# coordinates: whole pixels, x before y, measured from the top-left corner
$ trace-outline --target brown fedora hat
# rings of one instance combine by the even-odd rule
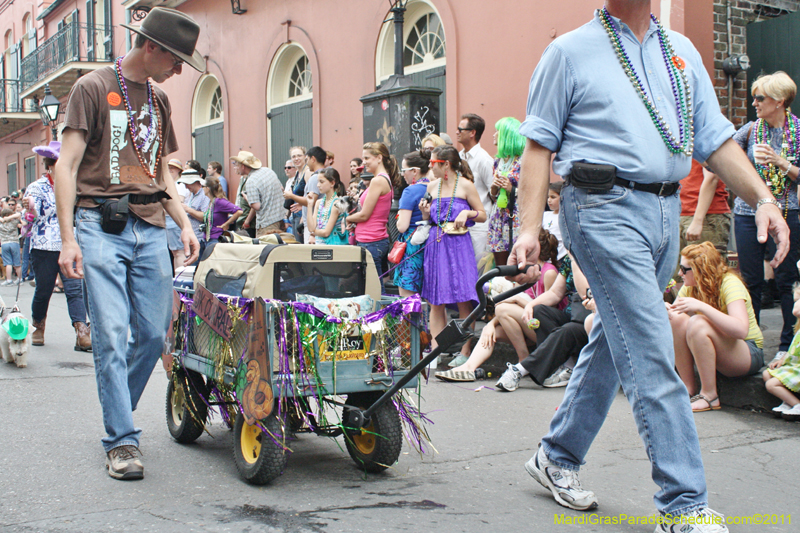
[[[206,68],[206,63],[203,57],[195,48],[200,29],[198,24],[189,16],[177,10],[165,8],[155,7],[147,15],[139,26],[124,24],[120,25],[143,36],[173,53],[197,71],[204,72]]]

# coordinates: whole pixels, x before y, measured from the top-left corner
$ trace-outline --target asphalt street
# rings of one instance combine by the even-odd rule
[[[398,463],[381,475],[365,475],[348,456],[341,441],[301,434],[283,475],[265,487],[250,486],[239,478],[232,456],[233,436],[216,417],[208,432],[192,445],[180,445],[171,439],[165,423],[166,375],[158,364],[134,417],[143,432],[145,479],[137,482],[119,482],[107,477],[100,440],[103,430],[91,355],[73,351],[74,333],[69,323],[64,295],[56,294],[52,299],[44,347],[32,347],[27,369],[0,364],[0,531],[61,533],[94,532],[327,532],[436,531],[442,533],[484,531],[565,531],[652,532],[654,525],[567,524],[571,521],[612,519],[621,515],[647,517],[655,515],[652,497],[657,488],[650,478],[649,465],[626,400],[620,393],[589,454],[582,475],[583,485],[597,493],[601,505],[594,516],[562,508],[524,471],[523,464],[530,458],[563,394],[563,389],[540,389],[527,379],[514,394],[493,391],[494,379],[461,386],[432,381],[422,387],[423,409],[433,421],[428,430],[438,453],[420,456],[406,445]],[[797,531],[797,454],[800,425],[749,411],[726,408],[696,415],[712,508],[742,521],[760,515],[776,515],[778,525],[732,525],[731,531]],[[25,284],[21,292],[22,310],[29,316],[33,288]],[[1,287],[0,293],[9,306],[14,299],[14,287]]]

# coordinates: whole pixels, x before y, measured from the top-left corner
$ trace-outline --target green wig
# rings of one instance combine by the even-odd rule
[[[503,159],[517,157],[522,155],[526,142],[524,137],[519,133],[520,121],[513,117],[506,117],[501,119],[494,125],[498,133],[497,143],[498,149],[497,157]]]

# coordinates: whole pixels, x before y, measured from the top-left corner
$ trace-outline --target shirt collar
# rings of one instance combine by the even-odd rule
[[[650,38],[659,29],[651,17],[649,27],[642,42],[643,43],[639,43],[638,39],[627,24],[623,23],[618,17],[611,16],[612,19],[621,33],[627,36],[638,44],[642,44]],[[594,21],[602,27],[602,23],[600,19],[600,10],[595,10]]]
[[[465,151],[465,155],[467,159],[469,159],[475,156],[481,150],[482,150],[480,143],[476,143],[469,151]]]

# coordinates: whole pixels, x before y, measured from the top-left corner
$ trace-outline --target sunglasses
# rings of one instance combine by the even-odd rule
[[[173,59],[173,68],[180,65],[184,64],[184,60],[183,60],[167,49],[163,47],[161,47],[161,52],[169,52]]]
[[[443,164],[447,161],[443,160],[435,159],[430,159],[430,163],[432,164],[436,164],[438,163]]]
[[[457,129],[459,132],[468,131],[474,131],[474,128],[467,128],[457,127]]]
[[[285,170],[287,170],[295,168],[296,167],[290,166],[285,166]]]
[[[760,103],[764,101],[766,97],[767,96],[761,95],[755,95],[753,96],[754,100],[755,100]]]
[[[681,265],[679,267],[682,274],[684,275],[688,272],[692,271],[692,267]]]

